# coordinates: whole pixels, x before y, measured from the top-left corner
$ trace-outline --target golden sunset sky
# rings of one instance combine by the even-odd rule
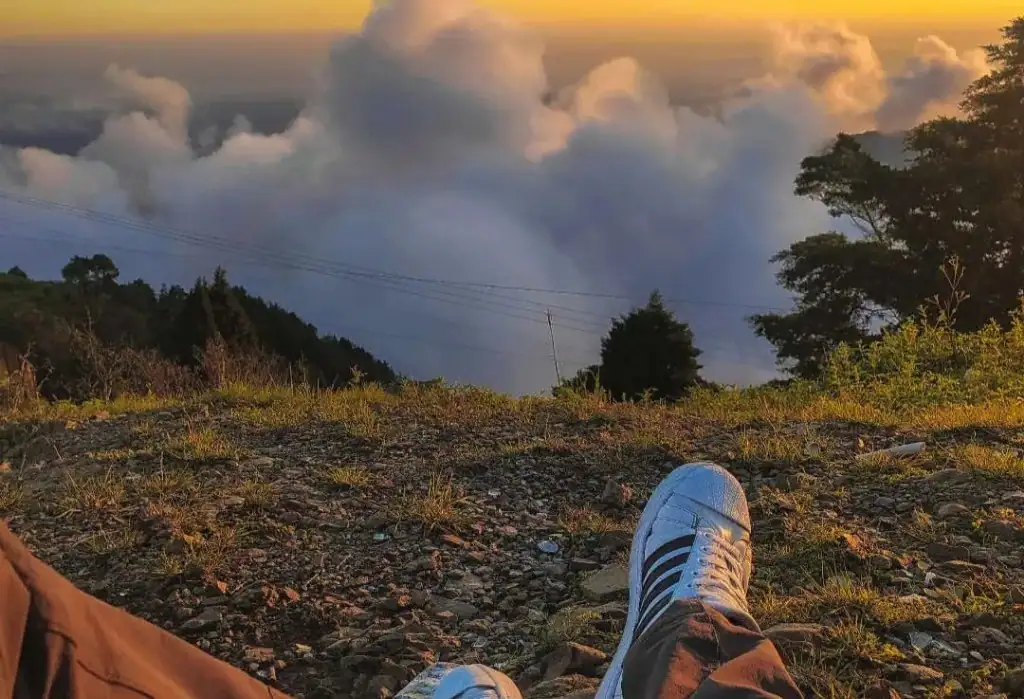
[[[148,34],[310,32],[356,28],[371,7],[371,0],[49,0],[15,3],[5,10],[0,35],[33,36],[88,34]],[[674,22],[711,22],[724,25],[779,20],[849,20],[880,25],[925,23],[960,24],[1001,23],[1022,12],[1019,0],[733,0],[719,4],[681,0],[478,0],[483,5],[493,7],[533,25],[644,26],[663,27]]]

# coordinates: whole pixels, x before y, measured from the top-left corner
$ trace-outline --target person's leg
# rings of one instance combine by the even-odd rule
[[[629,611],[623,637],[595,699],[730,699],[751,698],[800,699],[801,695],[773,645],[765,638],[748,610],[746,597],[751,569],[750,520],[743,488],[725,469],[713,464],[693,464],[676,469],[656,488],[643,512],[631,550]]]
[[[27,699],[62,697],[69,699],[146,697],[162,699],[287,699],[284,695],[163,630],[80,591],[58,573],[34,557],[0,519],[0,598],[5,606],[0,618],[0,696]]]

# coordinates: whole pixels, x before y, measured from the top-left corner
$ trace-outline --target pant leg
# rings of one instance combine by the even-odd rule
[[[4,607],[0,613],[0,696],[24,699],[288,699],[284,695],[163,630],[80,591],[51,568],[34,557],[0,519],[0,598]]]
[[[624,699],[803,699],[773,644],[762,635],[759,629],[738,625],[697,600],[681,600],[673,603],[654,624],[634,644],[624,660],[622,686]]]

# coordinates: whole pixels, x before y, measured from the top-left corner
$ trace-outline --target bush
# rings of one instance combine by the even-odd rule
[[[946,322],[921,319],[903,324],[898,329],[882,334],[879,340],[859,345],[840,345],[826,360],[823,388],[834,395],[892,408],[914,407],[944,403],[976,403],[993,399],[1024,398],[1024,305],[1012,314],[1009,327],[1003,328],[994,321],[975,332],[956,331]]]

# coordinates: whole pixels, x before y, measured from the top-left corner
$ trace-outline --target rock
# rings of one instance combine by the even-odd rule
[[[826,627],[820,624],[808,623],[783,623],[775,625],[764,631],[764,635],[771,640],[776,642],[780,641],[802,643],[813,643],[821,639],[825,633]]]
[[[399,681],[394,677],[390,675],[377,675],[372,678],[367,686],[365,696],[369,699],[390,699],[399,688]]]
[[[204,631],[218,627],[223,622],[223,607],[209,607],[196,616],[184,622],[180,627],[183,632],[199,632]]]
[[[437,596],[433,596],[430,602],[430,606],[435,613],[442,613],[446,612],[452,614],[456,617],[464,620],[476,617],[480,612],[479,608],[469,603]]]
[[[902,699],[902,695],[888,682],[883,680],[878,680],[869,686],[866,690],[864,695],[865,699]]]
[[[924,478],[924,482],[936,484],[962,484],[970,481],[972,476],[968,473],[954,468],[949,468],[933,472]]]
[[[614,530],[601,533],[599,539],[599,547],[607,549],[613,554],[630,547],[632,543],[633,536],[631,532],[618,530]]]
[[[900,663],[898,666],[898,672],[901,677],[914,684],[928,684],[940,682],[945,677],[944,673],[938,670],[921,665],[909,663]]]
[[[599,666],[607,660],[607,654],[597,649],[572,642],[565,642],[545,657],[542,662],[544,681],[549,681],[567,674],[574,673],[589,676],[594,676]]]
[[[927,650],[934,642],[934,637],[930,634],[920,631],[916,631],[909,634],[909,641],[911,646],[918,650],[923,651]]]
[[[1001,688],[1011,697],[1024,697],[1024,667],[1021,667],[1006,674],[1001,683]]]
[[[627,484],[621,483],[610,477],[606,482],[604,490],[600,500],[605,504],[616,507],[623,507],[631,501],[633,497],[633,489]]]
[[[599,562],[588,559],[581,559],[572,559],[569,564],[570,571],[577,572],[587,572],[599,569],[601,565]]]
[[[261,663],[270,662],[275,659],[275,654],[273,649],[264,647],[247,647],[244,652],[244,657],[247,662],[252,662]]]
[[[435,571],[440,569],[441,561],[441,556],[440,551],[434,551],[429,555],[415,559],[405,566],[407,572]]]
[[[553,561],[542,564],[537,570],[544,576],[558,578],[562,577],[568,572],[568,565],[562,561]]]
[[[559,547],[557,543],[549,540],[538,542],[537,547],[541,552],[548,554],[555,554],[559,552]]]
[[[890,497],[886,496],[882,496],[875,499],[874,506],[881,509],[891,509],[896,506],[896,502],[895,498]]]
[[[805,473],[792,473],[782,475],[774,479],[774,484],[776,488],[785,492],[791,492],[810,489],[814,485],[817,479],[815,476]]]
[[[623,566],[609,566],[587,577],[582,584],[583,593],[588,599],[598,602],[605,602],[627,593],[629,588],[629,577],[628,572]]]
[[[972,644],[978,646],[987,647],[1005,645],[1011,644],[1012,640],[1008,635],[999,629],[988,627],[982,627],[976,629],[969,634]]]
[[[942,562],[957,560],[966,561],[970,559],[970,550],[965,546],[947,544],[940,542],[932,542],[926,548],[926,553],[933,561]]]
[[[959,503],[947,503],[938,507],[935,513],[937,517],[944,519],[954,518],[966,515],[970,513],[970,509],[964,505]]]
[[[471,545],[459,537],[451,534],[444,534],[441,538],[444,542],[456,547],[469,550]]]
[[[1010,520],[1000,519],[1002,520],[988,520],[983,526],[985,532],[1001,540],[1013,540],[1019,537],[1020,530],[1019,526]]]

